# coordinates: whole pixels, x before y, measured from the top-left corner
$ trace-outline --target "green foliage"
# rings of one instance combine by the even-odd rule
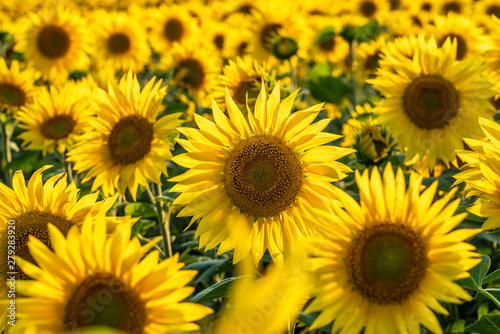
[[[319,63],[314,65],[310,72],[309,83],[309,87],[311,91],[311,95],[317,100],[336,104],[340,104],[342,100],[350,91],[349,87],[340,77],[335,77],[331,74],[331,70],[328,64],[324,63]]]

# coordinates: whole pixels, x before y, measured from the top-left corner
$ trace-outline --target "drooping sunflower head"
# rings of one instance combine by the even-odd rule
[[[494,111],[488,100],[493,94],[491,86],[483,76],[484,64],[474,58],[459,61],[455,60],[457,43],[448,39],[440,49],[433,37],[427,41],[420,35],[418,46],[412,59],[402,54],[386,52],[381,62],[384,63],[377,73],[377,78],[368,81],[386,97],[376,108],[376,112],[380,114],[379,123],[387,127],[398,141],[401,150],[408,149],[407,155],[410,159],[418,153],[422,157],[427,154],[431,170],[438,158],[447,166],[456,159],[454,150],[462,148],[462,137],[480,137],[481,133],[476,117],[487,117]]]
[[[35,70],[28,64],[24,69],[20,68],[20,64],[17,60],[13,60],[8,68],[4,58],[0,58],[0,106],[7,109],[7,111],[14,112],[32,101],[33,96],[36,89],[34,83],[39,76]]]
[[[66,79],[68,73],[73,70],[78,69],[86,69],[89,60],[88,55],[90,48],[90,43],[85,21],[77,12],[68,10],[60,7],[50,10],[48,9],[43,11],[38,15],[33,15],[29,27],[25,29],[25,32],[16,46],[19,51],[25,54],[26,60],[31,61],[36,69],[42,72],[45,77],[52,81],[58,81]]]
[[[366,79],[372,76],[376,71],[379,67],[379,62],[382,55],[382,51],[386,44],[387,40],[387,36],[381,35],[376,39],[370,42],[362,43],[355,49],[354,59],[353,66],[353,71],[355,76],[359,83],[365,84]]]
[[[491,229],[500,227],[500,168],[500,125],[492,120],[480,117],[479,122],[483,131],[486,136],[485,140],[464,139],[470,150],[457,150],[457,154],[465,163],[462,172],[454,176],[458,180],[457,184],[463,181],[467,184],[464,193],[466,197],[477,196],[478,199],[474,206],[470,207],[468,210],[473,213],[487,218],[481,229]]]
[[[29,104],[16,114],[16,118],[20,123],[19,127],[25,130],[17,137],[23,140],[23,147],[32,150],[40,150],[45,154],[54,152],[56,150],[61,153],[65,152],[66,148],[74,144],[76,136],[83,134],[89,127],[88,121],[94,115],[94,111],[87,102],[90,95],[90,90],[86,90],[83,86],[73,83],[69,83],[59,88],[52,86],[48,89],[43,89],[32,104]]]
[[[150,29],[149,40],[150,38],[150,43],[154,50],[159,53],[166,52],[172,47],[175,42],[183,44],[194,36],[198,31],[198,25],[195,19],[187,12],[187,7],[175,5],[164,5],[158,8],[150,9],[148,13],[148,26]]]
[[[254,111],[249,110],[245,118],[227,90],[225,95],[228,119],[214,102],[212,107],[215,123],[195,115],[199,130],[188,128],[178,129],[188,138],[176,140],[189,152],[173,157],[174,162],[191,169],[183,174],[170,179],[178,183],[170,191],[182,193],[173,204],[188,204],[178,215],[183,216],[193,216],[192,223],[201,218],[196,235],[200,240],[200,246],[206,250],[219,246],[219,253],[235,249],[234,262],[238,262],[250,251],[256,265],[267,248],[276,262],[281,263],[285,249],[292,247],[299,235],[309,235],[314,232],[314,221],[307,213],[313,207],[328,211],[328,205],[334,197],[332,182],[343,178],[351,169],[335,160],[354,151],[325,144],[337,139],[337,135],[320,132],[328,125],[328,118],[311,125],[321,109],[321,104],[290,114],[297,91],[280,103],[280,87],[278,83],[268,99],[264,84],[255,102]],[[229,232],[242,226],[250,230],[245,243],[236,243]]]
[[[274,73],[270,67],[266,62],[259,62],[247,56],[243,58],[236,58],[236,62],[230,59],[228,65],[224,66],[223,73],[219,78],[218,84],[215,89],[213,96],[216,101],[222,110],[226,110],[225,101],[226,88],[239,108],[244,111],[247,104],[252,109],[254,106],[258,95],[261,90],[261,84],[265,85],[265,90],[270,93],[273,87],[274,79]]]
[[[209,98],[213,92],[216,79],[220,72],[221,60],[214,47],[210,44],[203,42],[196,42],[192,39],[192,43],[187,43],[183,45],[177,44],[174,47],[170,56],[164,57],[159,67],[166,70],[173,71],[173,76],[171,84],[186,93],[200,105],[205,106],[209,106]]]
[[[478,46],[484,38],[484,31],[480,28],[478,26],[474,20],[460,14],[450,13],[446,16],[436,16],[434,19],[434,24],[426,26],[427,34],[435,38],[439,47],[443,45],[448,38],[452,39],[456,39],[457,47],[457,52],[456,59],[461,60],[478,54]]]
[[[129,15],[123,12],[117,13],[97,12],[93,20],[94,26],[95,46],[95,50],[93,55],[96,59],[100,63],[118,70],[140,72],[149,61],[151,53],[147,40],[147,36],[143,28],[133,15]]]
[[[195,288],[186,286],[198,272],[189,270],[179,270],[185,265],[178,262],[178,254],[159,263],[159,251],[149,251],[162,237],[156,238],[142,247],[137,237],[130,240],[131,234],[130,223],[126,222],[119,224],[111,236],[106,237],[105,217],[99,216],[93,220],[87,219],[80,230],[75,227],[70,229],[67,238],[53,225],[49,225],[50,240],[58,246],[52,251],[36,238],[31,237],[28,244],[31,253],[35,259],[43,259],[38,267],[19,259],[20,266],[35,280],[19,285],[19,290],[25,297],[16,301],[21,319],[15,325],[22,329],[32,326],[40,333],[59,333],[76,331],[86,327],[105,326],[131,334],[158,333],[198,330],[199,326],[193,322],[213,312],[210,308],[201,305],[180,302],[192,294]],[[41,309],[50,311],[40,313]]]
[[[176,134],[175,130],[183,121],[178,119],[180,114],[170,114],[157,119],[159,113],[162,109],[162,101],[166,93],[166,87],[161,87],[161,81],[156,82],[154,77],[141,89],[136,76],[130,71],[120,81],[118,85],[110,83],[107,91],[98,88],[97,97],[93,103],[97,117],[89,123],[93,128],[84,134],[79,140],[78,144],[68,153],[68,160],[75,162],[74,169],[80,173],[85,173],[84,183],[94,177],[93,186],[94,190],[101,187],[106,197],[118,190],[123,196],[128,188],[134,200],[139,185],[148,186],[150,181],[160,184],[160,173],[166,174],[166,160],[172,158],[170,137]]]
[[[344,207],[334,207],[334,214],[320,218],[325,221],[324,237],[308,241],[308,248],[313,257],[311,261],[312,273],[318,277],[314,299],[305,312],[322,312],[310,329],[319,328],[334,320],[333,333],[341,330],[359,333],[364,326],[367,333],[383,328],[385,333],[419,333],[421,324],[434,333],[442,332],[441,327],[433,311],[448,314],[438,301],[459,303],[463,300],[470,300],[471,296],[456,284],[454,280],[469,276],[467,271],[479,262],[473,246],[463,241],[478,233],[478,229],[464,229],[452,230],[465,218],[466,214],[452,216],[459,204],[459,200],[448,203],[453,197],[454,191],[432,204],[437,188],[437,182],[421,193],[421,178],[412,173],[407,191],[403,172],[400,168],[395,176],[390,162],[386,167],[382,179],[376,167],[370,176],[367,169],[362,175],[356,170],[356,181],[360,191],[360,204],[343,191],[338,190],[338,196]]]

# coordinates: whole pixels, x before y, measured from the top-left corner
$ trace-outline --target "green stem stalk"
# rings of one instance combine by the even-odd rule
[[[171,257],[172,255],[172,251],[170,231],[170,206],[167,205],[166,211],[164,207],[162,202],[154,200],[156,206],[159,226],[163,238],[164,244],[164,249],[168,250],[168,256]],[[156,197],[162,196],[162,192],[161,185],[154,183],[154,188]]]
[[[491,300],[497,307],[498,308],[500,309],[500,301],[499,301],[492,295],[487,291],[481,288],[479,291],[481,293]]]

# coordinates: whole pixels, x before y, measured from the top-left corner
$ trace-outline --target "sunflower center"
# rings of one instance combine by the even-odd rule
[[[247,103],[247,92],[248,94],[248,104],[250,108],[253,106],[255,101],[258,96],[260,90],[259,86],[255,85],[256,82],[259,82],[263,79],[260,77],[254,77],[253,81],[241,81],[235,88],[232,95],[234,100],[237,104],[244,105]]]
[[[237,52],[239,56],[242,56],[246,54],[246,51],[248,47],[248,43],[247,42],[243,42],[238,45]]]
[[[335,40],[334,36],[332,36],[318,43],[318,47],[322,50],[328,52],[333,50],[335,46]]]
[[[253,9],[252,5],[246,4],[241,6],[235,11],[245,14],[251,14],[251,12]]]
[[[400,303],[406,300],[413,291],[417,289],[420,282],[424,276],[427,265],[426,248],[422,238],[406,225],[384,223],[366,228],[354,239],[348,252],[347,261],[349,279],[360,294],[374,303],[381,305]]]
[[[108,48],[112,54],[121,54],[125,53],[130,49],[131,43],[131,42],[129,38],[126,34],[122,33],[114,33],[116,34],[112,34],[108,40]]]
[[[136,334],[142,333],[146,322],[147,315],[144,301],[140,299],[139,295],[123,281],[112,274],[106,273],[96,273],[88,277],[76,287],[66,305],[65,312],[64,323],[66,331],[74,331],[81,328],[89,326],[106,326],[122,330],[127,333]]]
[[[28,244],[30,234],[35,237],[46,245],[51,249],[51,244],[47,224],[51,223],[61,231],[63,235],[67,234],[73,223],[59,216],[47,212],[31,211],[11,219],[15,221],[15,237],[16,235],[15,244],[16,255],[36,265],[36,263],[29,251]],[[6,270],[12,272],[18,272],[18,279],[30,279],[20,268],[16,266],[15,270]],[[4,254],[8,254],[7,250],[8,246],[7,237],[6,233],[2,238],[2,246],[4,249]],[[3,265],[6,266],[7,262]]]
[[[361,14],[365,17],[372,17],[374,14],[376,10],[376,8],[375,4],[371,1],[365,1],[360,4],[360,10]]]
[[[280,59],[288,59],[297,53],[298,49],[298,44],[293,38],[289,37],[278,37],[272,44],[271,50],[273,55]]]
[[[225,170],[225,184],[228,195],[236,206],[244,213],[257,217],[274,217],[289,208],[299,192],[302,184],[302,175],[300,163],[294,151],[278,138],[273,136],[254,136],[238,144],[231,152],[226,161]]]
[[[203,85],[205,77],[205,73],[204,69],[202,65],[198,60],[189,58],[190,59],[185,59],[179,62],[178,67],[176,75],[177,80],[181,83],[181,85],[190,87],[194,89],[198,89]]]
[[[424,75],[415,79],[409,84],[404,93],[403,102],[404,111],[408,116],[412,122],[421,128],[430,129],[444,128],[458,113],[459,105],[459,96],[458,92],[450,82],[438,75]]]
[[[167,21],[164,27],[164,36],[167,40],[172,42],[175,41],[179,41],[183,35],[184,29],[182,24],[178,19],[172,18]]]
[[[153,139],[153,135],[154,131],[153,127],[147,119],[141,116],[132,115],[123,118],[114,126],[108,138],[108,147],[115,164],[120,165],[125,165],[132,164],[141,159],[151,150],[151,143]]]
[[[37,42],[38,48],[41,53],[45,56],[49,58],[59,58],[64,56],[68,51],[70,47],[70,39],[68,34],[63,28],[56,26],[52,25],[48,25],[42,29],[38,37]]]
[[[439,46],[441,47],[449,36],[452,42],[455,38],[456,39],[457,45],[457,52],[456,59],[459,60],[465,59],[464,58],[468,50],[467,45],[467,44],[465,40],[462,36],[454,34],[450,34],[443,36],[438,42]]]
[[[266,24],[261,31],[260,36],[260,40],[262,45],[266,50],[270,50],[271,48],[271,41],[273,36],[277,33],[280,28],[282,28],[282,25],[277,23],[274,23],[270,24]]]
[[[217,49],[220,51],[223,49],[224,45],[224,35],[219,34],[214,37],[213,42]]]
[[[369,55],[365,60],[365,68],[369,70],[374,70],[378,68],[379,60],[381,59],[380,54],[381,56],[381,51],[379,50],[373,54]]]
[[[430,12],[432,8],[432,4],[427,2],[421,4],[421,10],[424,11]]]
[[[453,2],[447,2],[443,7],[443,12],[446,14],[450,12],[460,13],[461,11],[461,6],[459,3]]]
[[[19,86],[8,83],[0,83],[0,102],[6,104],[13,106],[23,106],[26,102],[26,94]]]
[[[49,139],[58,140],[56,139],[66,138],[73,130],[76,123],[70,115],[63,114],[59,115],[56,115],[46,120],[42,123],[40,127],[40,131],[45,138]]]
[[[492,5],[487,8],[486,12],[489,16],[494,15],[499,18],[500,18],[500,6],[496,5]]]

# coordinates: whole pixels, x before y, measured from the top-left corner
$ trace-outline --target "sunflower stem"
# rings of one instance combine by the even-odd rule
[[[2,137],[2,169],[4,169],[5,177],[5,184],[10,187],[12,187],[12,183],[13,171],[8,165],[12,162],[11,147],[11,138],[14,131],[15,126],[15,122],[13,121],[10,128],[0,119],[1,128],[0,130]],[[4,109],[0,112],[6,115],[6,109]]]
[[[355,41],[353,40],[350,44],[350,58],[351,76],[352,96],[352,102],[354,109],[357,104],[357,99],[356,95],[357,87],[357,83],[354,74],[353,66],[354,60],[354,45]]]
[[[154,199],[154,203],[156,207],[157,211],[158,220],[159,226],[163,239],[164,245],[164,249],[168,250],[168,256],[171,257],[172,255],[172,251],[170,233],[170,206],[167,205],[166,211],[163,205],[160,201],[156,201],[156,198],[162,196],[162,192],[161,185],[154,183],[153,187],[154,187],[156,197]]]
[[[71,183],[75,182],[73,175],[73,172],[71,162],[66,160],[66,152],[62,152],[61,157],[61,162],[62,162],[64,166],[70,182]],[[74,184],[77,186],[79,185]]]
[[[481,289],[477,290],[489,299],[500,309],[500,301],[494,297],[494,296],[484,289],[480,288]]]

